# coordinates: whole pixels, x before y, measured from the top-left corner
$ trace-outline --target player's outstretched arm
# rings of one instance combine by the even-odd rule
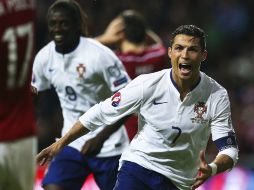
[[[200,155],[200,165],[197,177],[196,178],[195,182],[192,186],[192,190],[196,189],[197,188],[201,185],[210,177],[218,173],[223,172],[230,169],[234,166],[234,162],[232,158],[227,155],[223,154],[218,155],[212,163],[208,164],[205,159],[205,155],[204,151],[201,151],[199,157]]]
[[[86,127],[81,124],[81,122],[77,121],[71,129],[62,137],[57,141],[48,147],[44,149],[36,156],[36,160],[40,165],[44,165],[47,162],[51,161],[52,159],[62,148],[78,138],[88,133],[89,131]]]

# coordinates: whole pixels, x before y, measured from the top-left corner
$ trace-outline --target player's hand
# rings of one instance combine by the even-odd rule
[[[120,40],[122,37],[122,33],[124,29],[124,24],[122,19],[121,18],[117,18],[113,20],[108,26],[105,32],[106,35],[110,38],[111,38],[112,42],[116,42]]]
[[[33,94],[37,95],[38,93],[37,88],[33,86],[31,86],[31,90],[32,94]]]
[[[201,150],[199,155],[200,159],[200,165],[197,176],[196,175],[195,181],[191,188],[191,190],[193,190],[197,188],[201,185],[211,176],[212,170],[211,168],[207,163],[205,159],[205,154],[203,150]]]
[[[90,139],[86,141],[81,150],[82,154],[89,156],[93,156],[97,155],[100,151],[103,145],[104,141],[98,136],[95,137]]]
[[[122,19],[118,17],[111,21],[111,22],[107,27],[104,33],[98,37],[96,37],[97,40],[104,44],[113,44],[117,43],[122,40],[124,36],[123,32],[124,28],[124,24]]]
[[[36,158],[36,162],[41,165],[43,165],[51,161],[56,154],[61,150],[61,147],[58,142],[56,142],[54,143],[48,147],[44,149],[38,154],[37,154]]]

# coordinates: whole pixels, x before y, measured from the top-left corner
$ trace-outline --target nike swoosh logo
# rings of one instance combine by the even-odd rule
[[[169,102],[156,102],[156,100],[154,100],[153,103],[155,105],[164,104]]]

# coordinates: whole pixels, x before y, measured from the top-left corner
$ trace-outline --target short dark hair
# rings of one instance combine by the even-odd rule
[[[88,21],[87,15],[77,2],[74,0],[57,0],[49,7],[47,15],[47,18],[49,18],[50,13],[58,9],[64,9],[70,12],[70,14],[72,17],[73,21],[77,23],[77,25],[79,25],[81,31],[81,36],[87,36],[88,34],[88,29],[87,25]]]
[[[198,27],[194,25],[183,25],[179,27],[172,33],[170,43],[171,48],[174,42],[174,38],[175,40],[176,35],[182,34],[192,36],[196,38],[199,38],[200,44],[202,51],[206,50],[206,35],[204,31],[205,30],[203,30]]]
[[[134,10],[126,10],[119,16],[123,18],[123,19],[125,27],[124,29],[124,33],[127,40],[134,43],[140,43],[144,41],[146,37],[146,35],[147,25],[144,18],[141,14]]]

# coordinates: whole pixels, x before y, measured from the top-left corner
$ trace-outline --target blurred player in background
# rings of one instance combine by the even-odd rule
[[[19,1],[4,0],[0,0],[0,21],[1,25],[0,30],[0,190],[32,190],[33,188],[35,171],[35,156],[37,152],[37,143],[35,125],[34,113],[32,101],[32,95],[30,90],[31,72],[34,49],[35,2],[33,0]]]
[[[168,60],[166,49],[163,44],[159,36],[150,29],[143,16],[138,12],[134,10],[128,10],[124,11],[112,21],[108,26],[104,33],[95,39],[106,45],[116,49],[115,53],[123,63],[129,76],[133,79],[141,74],[145,74],[153,72],[159,71],[166,68]],[[124,122],[131,140],[136,133],[137,131],[137,117],[134,115]]]
[[[128,83],[130,79],[121,62],[113,52],[108,48],[102,45],[95,40],[86,37],[86,28],[87,22],[83,11],[77,2],[70,0],[58,0],[51,5],[48,11],[48,26],[49,32],[53,40],[40,50],[34,61],[32,86],[35,93],[44,91],[51,88],[51,84],[55,89],[60,101],[64,120],[62,135],[64,135],[80,116],[91,107],[97,103],[109,97]],[[115,183],[120,155],[129,143],[128,137],[124,126],[117,130],[121,125],[116,124],[117,128],[111,126],[103,129],[103,125],[96,130],[83,137],[78,139],[62,150],[51,162],[43,182],[43,187],[47,190],[79,190],[89,174],[93,173],[96,183],[101,190],[112,190]],[[80,152],[83,145],[83,152]]]
[[[111,46],[113,45],[117,48],[115,52],[123,63],[129,75],[132,79],[136,78],[139,74],[145,74],[161,70],[167,67],[167,62],[166,50],[159,36],[150,29],[147,24],[143,16],[138,12],[134,10],[128,10],[124,11],[112,21],[108,26],[104,33],[95,39],[106,45]]]
[[[121,156],[121,167],[119,171],[117,180],[114,190],[128,190],[132,189],[139,190],[148,189],[155,190],[159,189],[168,190],[175,190],[179,189],[184,190],[196,189],[210,177],[216,174],[233,168],[238,159],[238,148],[234,131],[231,120],[231,115],[229,98],[226,90],[214,80],[204,73],[200,71],[201,62],[205,60],[207,56],[205,34],[203,30],[193,25],[182,25],[173,32],[170,45],[168,49],[168,54],[171,60],[172,68],[149,74],[139,76],[124,88],[117,92],[114,96],[94,106],[83,115],[79,119],[67,134],[58,141],[40,152],[37,157],[37,161],[43,163],[49,160],[66,145],[78,137],[96,129],[105,123],[109,124],[113,123],[131,113],[138,113],[139,119],[139,129],[137,134],[126,151]],[[209,165],[205,159],[205,151],[210,135],[212,135],[212,139],[218,148],[219,152],[215,159]],[[118,99],[113,98],[117,95]]]

